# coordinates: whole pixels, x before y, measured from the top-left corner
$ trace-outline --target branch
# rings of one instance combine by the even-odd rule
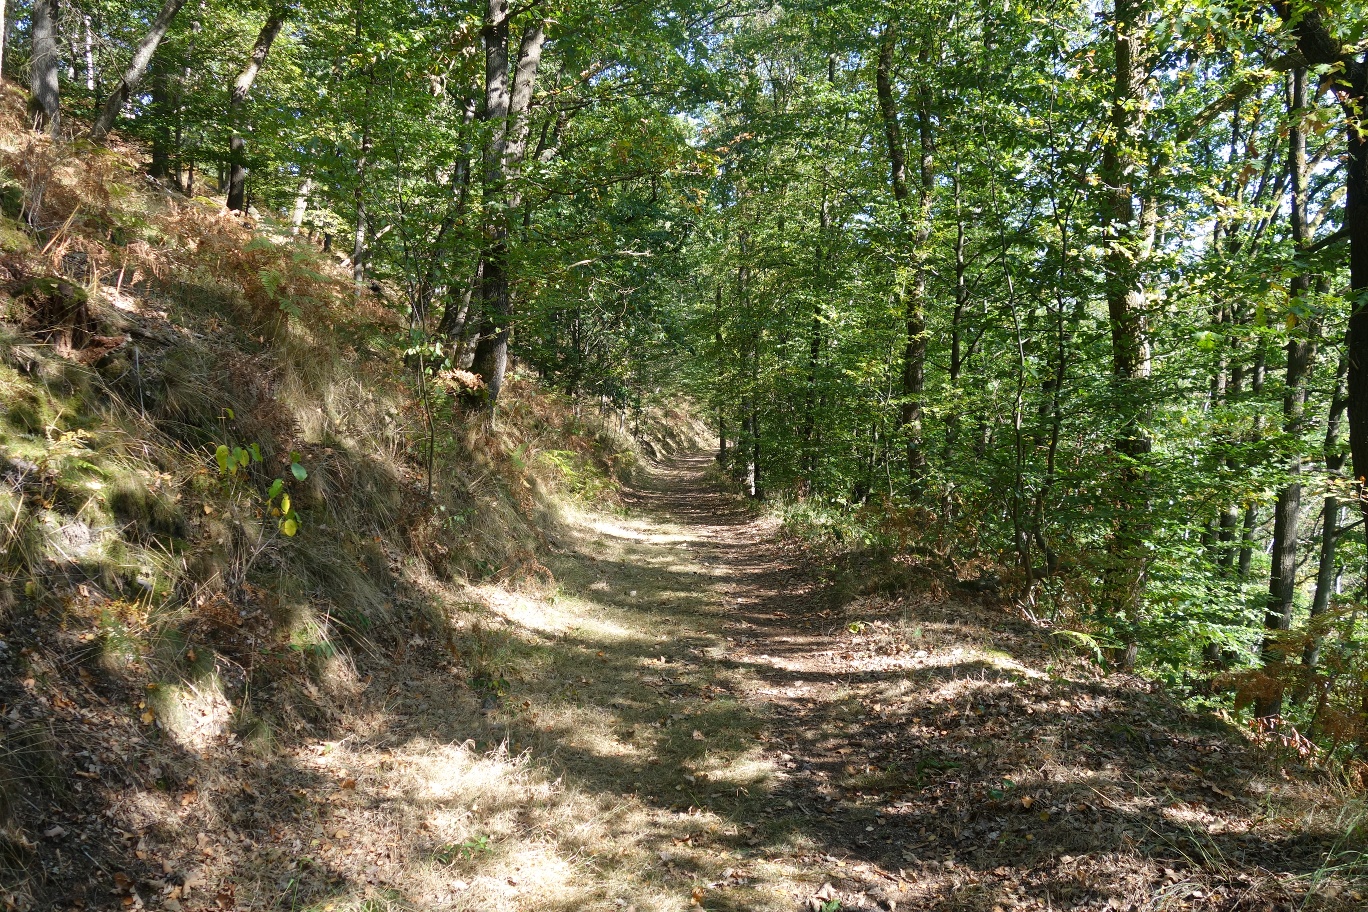
[[[1308,254],[1315,253],[1350,237],[1350,231],[1348,226],[1343,226],[1331,234],[1312,244],[1307,247],[1304,252]]]

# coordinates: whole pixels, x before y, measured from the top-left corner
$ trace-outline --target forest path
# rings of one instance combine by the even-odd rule
[[[344,910],[482,910],[642,912],[846,910],[1299,910],[1363,908],[1362,864],[1334,854],[1345,827],[1323,781],[1286,775],[1224,722],[1192,714],[1133,677],[1105,677],[1003,610],[949,593],[934,577],[912,574],[894,594],[857,594],[880,578],[859,579],[859,560],[828,567],[740,500],[709,482],[709,457],[688,455],[655,465],[617,504],[598,502],[567,511],[547,560],[555,582],[484,583],[447,603],[446,629],[418,630],[394,656],[362,658],[359,680],[338,679],[354,708],[335,720],[326,739],[307,738],[275,757],[201,776],[199,804],[183,805],[186,866],[196,858],[214,908]]]
[[[624,497],[632,512],[633,556],[602,574],[659,621],[675,627],[661,647],[658,693],[670,711],[652,748],[659,778],[635,785],[631,797],[687,814],[715,816],[721,828],[689,839],[695,880],[711,887],[692,896],[707,908],[844,908],[1045,909],[1274,908],[1358,901],[1343,885],[1318,884],[1342,830],[1311,813],[1319,787],[1286,779],[1222,721],[1190,714],[1134,677],[1107,677],[1050,645],[1041,631],[926,580],[917,592],[860,598],[835,581],[859,572],[815,565],[812,553],[782,538],[775,523],[709,482],[709,455],[668,459]],[[665,850],[665,867],[687,874],[689,856]]]

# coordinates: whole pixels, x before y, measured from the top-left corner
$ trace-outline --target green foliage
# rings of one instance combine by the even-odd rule
[[[433,855],[434,860],[443,865],[450,865],[460,859],[472,859],[480,855],[492,853],[494,849],[488,836],[478,834],[460,843],[443,845]]]
[[[279,531],[287,537],[294,537],[302,526],[302,519],[293,508],[291,496],[286,490],[286,482],[284,478],[277,477],[270,482],[261,498],[261,509],[268,515],[276,518]],[[231,446],[222,443],[217,446],[214,454],[220,475],[225,481],[238,480],[250,483],[247,469],[262,462],[260,445],[254,442],[244,446]],[[289,455],[289,467],[291,476],[300,483],[308,478],[308,473],[300,461],[300,454],[292,451]],[[234,416],[231,409],[226,409],[225,414],[231,420]]]
[[[230,106],[228,92],[269,10],[211,0],[177,21],[123,120],[170,183],[195,196],[222,189],[230,135],[246,138],[250,204],[266,229],[242,247],[242,290],[264,322],[309,333],[325,250],[344,254],[358,281],[353,304],[408,318],[394,345],[420,388],[432,462],[460,446],[441,431],[445,416],[494,406],[490,386],[469,372],[476,341],[508,328],[516,360],[571,397],[632,423],[652,405],[688,396],[719,433],[719,467],[740,489],[775,504],[789,529],[832,547],[918,555],[946,567],[998,563],[1003,593],[1102,662],[1122,661],[1132,645],[1151,672],[1176,683],[1263,661],[1273,504],[1298,486],[1305,496],[1290,534],[1301,544],[1295,622],[1362,603],[1361,530],[1344,533],[1317,574],[1323,494],[1346,498],[1343,435],[1326,434],[1345,323],[1364,290],[1350,288],[1345,245],[1331,242],[1347,206],[1336,162],[1346,123],[1333,93],[1312,92],[1305,111],[1289,111],[1285,53],[1298,43],[1299,7],[1148,3],[1135,12],[1069,0],[1007,4],[904,0],[866,7],[798,2],[721,18],[694,0],[633,0],[610,16],[584,3],[514,6],[508,49],[533,25],[548,30],[526,123],[526,159],[505,161],[502,126],[483,119],[485,5],[329,2],[294,6],[245,105]],[[286,537],[301,528],[287,488],[310,477],[295,453],[282,479],[259,479],[262,453],[197,431],[214,399],[203,362],[167,356],[160,414],[184,423],[196,448],[213,440],[219,478],[250,487]],[[100,38],[62,74],[68,108],[82,115],[138,38],[144,14],[122,0],[83,6]],[[540,460],[583,497],[596,498],[612,472],[568,451],[518,441],[506,458],[518,469]],[[1294,237],[1288,216],[1288,139],[1296,126],[1311,145],[1307,240]],[[1338,41],[1356,42],[1368,19],[1357,1],[1324,13]],[[1117,32],[1134,40],[1146,80],[1118,83]],[[511,315],[481,300],[494,262],[508,273]],[[16,400],[5,420],[30,435],[47,416]],[[1289,391],[1287,351],[1311,342],[1318,351]],[[146,226],[111,220],[125,244]],[[28,249],[18,226],[0,245]]]

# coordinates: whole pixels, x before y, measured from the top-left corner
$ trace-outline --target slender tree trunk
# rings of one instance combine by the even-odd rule
[[[289,13],[289,6],[281,5],[272,10],[257,37],[246,64],[235,81],[229,100],[229,120],[233,127],[229,148],[230,170],[227,205],[231,211],[246,212],[246,146],[241,123],[247,99],[255,80],[266,60],[272,45],[279,33]]]
[[[1329,65],[1348,125],[1346,188],[1343,226],[1350,240],[1350,301],[1368,292],[1368,136],[1361,128],[1361,120],[1368,101],[1368,66],[1359,49],[1343,45],[1325,21],[1325,14],[1320,6],[1281,1],[1275,5],[1283,18],[1291,23],[1306,63],[1313,67]],[[1348,414],[1350,455],[1361,495],[1363,490],[1362,477],[1368,469],[1368,308],[1359,304],[1348,318],[1346,400]],[[1368,500],[1360,496],[1360,511],[1368,521]]]
[[[173,103],[165,61],[159,58],[153,60],[150,70],[152,130],[151,159],[148,171],[149,176],[161,180],[167,179],[171,174],[174,154],[173,133]]]
[[[1110,130],[1105,138],[1101,173],[1106,224],[1105,285],[1111,333],[1114,401],[1121,425],[1113,446],[1119,461],[1115,494],[1116,512],[1109,548],[1105,598],[1116,622],[1120,625],[1123,645],[1116,662],[1126,668],[1134,663],[1137,648],[1136,629],[1143,598],[1147,563],[1145,553],[1147,499],[1144,490],[1142,462],[1152,446],[1143,425],[1150,372],[1143,265],[1154,220],[1154,206],[1141,189],[1142,205],[1137,213],[1135,180],[1139,162],[1147,68],[1142,33],[1145,27],[1144,0],[1114,0],[1114,74]]]
[[[906,439],[906,452],[910,483],[914,492],[919,491],[926,472],[926,461],[922,438],[922,420],[927,340],[925,298],[927,277],[925,247],[930,235],[930,213],[934,181],[934,136],[931,118],[929,89],[924,84],[918,93],[919,177],[919,196],[916,213],[912,212],[907,176],[906,152],[893,85],[893,68],[897,34],[895,22],[890,19],[881,34],[876,71],[876,91],[890,164],[890,183],[897,207],[901,229],[905,234],[910,228],[913,259],[910,288],[904,288],[900,277],[897,292],[906,328],[902,375],[902,403],[899,413],[900,428]],[[924,65],[929,58],[929,39],[924,41],[919,58]]]
[[[962,188],[957,157],[952,186],[956,220],[956,235],[954,247],[955,291],[955,304],[952,316],[948,381],[949,391],[952,397],[952,407],[946,417],[945,434],[945,457],[947,461],[952,458],[953,450],[958,441],[960,429],[959,400],[959,386],[966,356],[964,349],[964,320],[969,302],[966,255],[966,227],[962,203]]]
[[[822,296],[825,292],[827,263],[829,254],[831,218],[825,186],[819,212],[819,233],[815,253],[815,272],[818,291],[813,300],[809,334],[809,347],[803,420],[801,434],[803,445],[802,470],[807,477],[807,487],[811,490],[819,456],[816,433],[818,393],[818,375],[824,336],[825,315]]]
[[[186,0],[165,0],[164,4],[148,30],[135,49],[134,55],[118,84],[100,108],[89,132],[89,137],[96,141],[103,141],[112,129],[123,107],[141,82],[155,52]]]
[[[1238,559],[1237,578],[1242,585],[1249,577],[1254,545],[1254,535],[1258,519],[1258,504],[1251,499],[1245,506]],[[1256,400],[1263,391],[1267,370],[1267,354],[1265,344],[1261,338],[1256,357],[1251,384],[1251,390]],[[1256,414],[1253,424],[1253,439],[1260,439],[1263,432],[1264,418],[1262,414]]]
[[[1315,353],[1314,326],[1293,326],[1294,336],[1287,342],[1287,360],[1283,415],[1283,430],[1296,450],[1289,466],[1289,480],[1279,492],[1276,503],[1272,547],[1272,559],[1265,627],[1268,633],[1262,649],[1263,663],[1274,670],[1285,662],[1284,649],[1276,634],[1290,629],[1295,591],[1298,519],[1300,514],[1302,464],[1299,439],[1306,396],[1305,385]],[[1304,250],[1310,240],[1307,219],[1308,176],[1305,133],[1302,122],[1307,102],[1307,70],[1299,67],[1292,73],[1289,100],[1290,129],[1289,133],[1290,219],[1293,242],[1298,251]],[[1289,292],[1294,303],[1305,303],[1311,288],[1310,277],[1302,271],[1291,279]],[[1281,713],[1282,699],[1280,693],[1260,701],[1256,709],[1258,716],[1273,716]]]
[[[359,302],[365,277],[365,260],[367,252],[368,220],[365,196],[365,185],[371,141],[370,126],[370,92],[368,88],[360,148],[355,168],[355,186],[353,192],[354,222],[351,264],[356,298]]]
[[[755,397],[753,393],[743,398],[743,439],[740,443],[745,455],[746,461],[745,489],[748,497],[758,499],[760,495],[760,442],[758,432],[758,421]]]
[[[723,357],[724,339],[722,329],[723,322],[722,317],[723,291],[722,282],[718,281],[715,288],[714,303],[714,357],[720,365]],[[718,463],[725,469],[726,465],[728,444],[725,403],[723,397],[719,395],[717,407],[718,435],[719,444],[717,458]]]
[[[502,387],[506,370],[512,308],[509,269],[510,214],[521,204],[521,195],[516,183],[517,171],[525,151],[530,124],[528,113],[545,36],[541,22],[529,26],[523,34],[510,88],[508,43],[509,39],[509,10],[507,0],[489,0],[482,36],[486,58],[486,87],[484,117],[491,125],[490,138],[484,152],[483,180],[486,209],[483,250],[482,311],[481,335],[472,365],[487,385],[489,406],[493,410]]]
[[[58,0],[34,0],[31,23],[31,44],[30,85],[32,97],[32,122],[34,130],[46,130],[56,137],[60,124],[60,102],[58,18]]]
[[[302,180],[296,195],[291,218],[291,235],[296,237],[300,234],[308,211],[310,198],[313,188],[312,176],[307,176]]]
[[[96,94],[98,81],[95,66],[93,31],[91,17],[83,14],[82,18],[84,30],[84,64],[86,79],[86,88],[92,95]],[[0,10],[0,31],[3,31],[3,12]]]
[[[509,12],[507,0],[489,0],[482,35],[485,57],[485,99],[482,117],[489,125],[489,135],[483,154],[483,189],[485,206],[484,243],[481,253],[481,279],[482,318],[480,333],[472,367],[486,383],[490,410],[496,403],[506,369],[509,309],[508,284],[505,268],[507,260],[507,214],[505,210],[503,158],[510,101],[508,62]]]
[[[1331,596],[1336,592],[1336,555],[1341,503],[1333,488],[1324,496],[1321,539],[1315,589],[1310,610],[1310,634],[1304,647],[1302,660],[1307,672],[1308,684],[1318,664],[1323,635],[1317,628],[1317,622],[1329,608]],[[1336,376],[1336,384],[1328,413],[1323,447],[1326,475],[1332,483],[1341,477],[1345,459],[1340,442],[1340,431],[1346,404],[1347,359],[1341,354]]]

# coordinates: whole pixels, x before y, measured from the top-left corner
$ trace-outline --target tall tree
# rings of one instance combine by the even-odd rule
[[[926,471],[922,424],[927,344],[927,319],[926,308],[928,255],[925,248],[932,232],[931,209],[935,183],[934,160],[934,139],[927,68],[930,59],[931,27],[921,37],[918,58],[923,70],[916,92],[916,118],[919,147],[918,194],[915,203],[911,200],[907,177],[906,154],[894,84],[894,58],[897,40],[896,20],[890,19],[885,25],[880,39],[876,72],[876,89],[890,167],[890,183],[897,207],[900,230],[897,247],[910,246],[911,272],[906,288],[902,277],[895,282],[906,331],[902,370],[902,403],[898,419],[906,439],[906,460],[913,488],[918,488]]]
[[[1315,354],[1315,326],[1291,316],[1291,335],[1286,346],[1286,369],[1283,402],[1283,430],[1294,451],[1288,467],[1288,480],[1278,492],[1271,549],[1272,559],[1265,624],[1267,634],[1262,651],[1265,664],[1276,666],[1284,662],[1284,646],[1278,636],[1291,628],[1296,587],[1297,533],[1301,507],[1301,433],[1307,392],[1305,387]],[[1300,66],[1291,73],[1288,96],[1289,138],[1288,174],[1290,179],[1289,214],[1292,241],[1296,255],[1303,256],[1311,240],[1307,212],[1308,172],[1304,119],[1307,114],[1307,70]],[[1312,284],[1304,266],[1292,277],[1289,292],[1293,315],[1307,310]],[[1275,716],[1281,711],[1281,693],[1270,693],[1255,709],[1260,716]]]
[[[1289,22],[1305,60],[1311,66],[1328,67],[1327,76],[1332,83],[1347,121],[1344,226],[1350,245],[1350,293],[1351,311],[1348,324],[1346,401],[1349,423],[1349,445],[1354,474],[1362,491],[1365,472],[1368,468],[1368,135],[1362,123],[1368,101],[1368,63],[1362,50],[1341,41],[1319,7],[1309,3],[1278,2],[1278,13]],[[1368,499],[1360,498],[1361,509],[1368,518]]]
[[[233,129],[230,141],[230,172],[227,199],[228,208],[235,211],[246,212],[246,144],[242,133],[243,127],[241,122],[247,99],[258,74],[265,63],[271,47],[290,13],[289,5],[281,4],[270,12],[258,35],[244,67],[234,82],[229,101],[229,119]]]
[[[525,152],[530,125],[529,110],[545,37],[544,25],[536,20],[525,27],[517,52],[510,85],[509,60],[510,20],[508,0],[490,0],[482,32],[485,55],[485,103],[483,116],[489,131],[483,156],[484,244],[481,256],[482,323],[472,368],[485,382],[491,408],[497,402],[506,370],[510,324],[513,317],[510,291],[509,252],[511,217],[521,204],[521,192],[516,179]]]
[[[1106,597],[1119,622],[1133,628],[1140,607],[1146,571],[1142,462],[1152,444],[1143,423],[1151,365],[1146,323],[1147,297],[1143,269],[1155,226],[1154,200],[1143,185],[1139,185],[1148,71],[1146,0],[1115,0],[1112,17],[1113,77],[1109,127],[1103,142],[1101,173],[1106,242],[1104,283],[1111,335],[1113,394],[1119,430],[1113,444],[1119,462],[1114,527],[1110,548]],[[1133,629],[1125,633],[1120,662],[1127,667],[1134,662],[1138,646]]]
[[[103,141],[112,129],[126,103],[140,84],[157,49],[186,0],[164,0],[163,5],[136,46],[132,57],[115,88],[101,105],[89,131],[89,137],[96,141]]]

